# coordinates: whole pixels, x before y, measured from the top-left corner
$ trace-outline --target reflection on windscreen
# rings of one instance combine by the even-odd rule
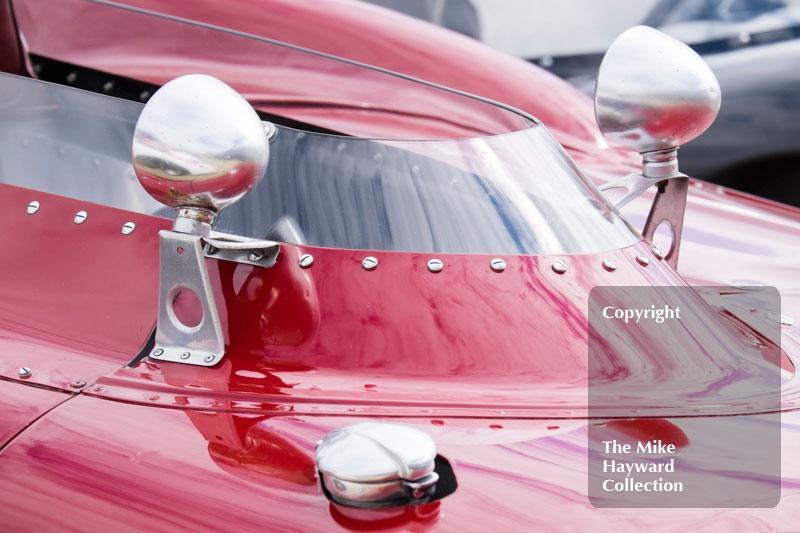
[[[493,137],[435,141],[371,140],[325,135],[281,127],[272,146],[267,177],[243,200],[222,212],[216,225],[220,230],[261,238],[272,231],[287,241],[327,247],[428,252],[495,253],[527,254],[589,252],[625,247],[639,239],[589,182],[542,126]],[[173,218],[173,213],[150,198],[139,185],[132,171],[130,147],[141,105],[5,74],[0,77],[0,182],[7,183],[125,209]]]

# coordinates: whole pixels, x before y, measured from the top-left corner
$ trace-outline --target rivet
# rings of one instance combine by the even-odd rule
[[[73,72],[70,72],[66,77],[66,81],[69,83],[73,83],[76,81],[77,77],[77,73]]]
[[[506,267],[506,263],[503,259],[499,258],[495,258],[491,260],[490,265],[492,269],[496,272],[500,272],[504,271]]]
[[[304,254],[299,257],[298,263],[301,268],[308,268],[313,264],[314,260],[313,256],[310,254]]]
[[[189,352],[183,352],[180,357],[183,361],[184,360],[188,359],[191,355],[191,353]]]
[[[160,348],[156,348],[152,353],[152,356],[155,357],[159,357],[164,354],[164,350]]]
[[[553,262],[551,267],[553,271],[559,274],[562,274],[566,272],[568,267],[565,263],[559,260],[557,260]]]
[[[75,380],[70,383],[70,387],[75,388],[82,388],[86,386],[86,381],[79,379]]]
[[[641,254],[640,254],[636,256],[636,258],[637,262],[643,266],[648,266],[649,264],[649,259],[645,256]]]
[[[369,271],[374,270],[378,266],[378,262],[377,258],[371,256],[367,256],[362,261],[362,265],[364,269]]]
[[[261,251],[253,251],[249,254],[248,258],[250,262],[256,262],[261,261],[264,257],[264,253]]]
[[[215,357],[216,356],[212,354],[208,354],[204,359],[205,362],[208,363],[214,361]]]
[[[75,215],[73,220],[75,224],[81,224],[86,221],[87,216],[88,216],[86,211],[80,211],[75,214]]]
[[[790,316],[783,314],[775,312],[769,312],[766,316],[770,319],[778,322],[783,325],[789,326],[794,324],[795,319]]]
[[[442,261],[443,260],[437,259],[430,259],[427,264],[429,271],[434,272],[434,273],[439,272],[443,269],[444,265]]]
[[[18,371],[18,376],[21,378],[26,378],[31,376],[32,372],[31,368],[27,367],[20,367]]]
[[[663,254],[658,244],[654,242],[652,244],[652,248],[654,255],[660,259],[663,259]]]
[[[149,91],[142,91],[139,96],[140,101],[144,102],[145,101],[149,99],[150,95]]]
[[[26,209],[27,213],[28,214],[32,214],[36,213],[39,209],[40,208],[40,204],[39,202],[34,200],[29,203]]]
[[[136,226],[134,222],[127,222],[123,224],[121,231],[123,235],[128,235],[132,233],[135,229]]]
[[[616,262],[610,259],[605,259],[602,264],[605,269],[610,272],[615,271],[617,267]]]
[[[103,91],[107,93],[111,92],[114,87],[114,85],[113,81],[108,81],[104,83],[103,87]]]

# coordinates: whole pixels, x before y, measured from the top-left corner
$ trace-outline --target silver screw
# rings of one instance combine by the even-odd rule
[[[789,326],[794,324],[795,320],[790,316],[783,314],[775,312],[769,312],[766,316],[770,319],[778,322],[783,325]]]
[[[376,269],[378,265],[378,261],[376,257],[368,256],[362,260],[362,265],[364,269],[370,271]]]
[[[75,224],[82,224],[86,219],[88,215],[87,212],[82,210],[76,213],[73,220]]]
[[[205,362],[208,363],[214,361],[215,357],[216,356],[212,354],[208,354],[204,359]]]
[[[649,259],[645,256],[641,254],[640,254],[636,256],[636,258],[637,262],[641,264],[643,266],[648,266],[649,264]]]
[[[313,264],[314,260],[313,256],[310,254],[304,254],[299,257],[298,263],[301,268],[308,268]]]
[[[191,353],[189,352],[183,352],[180,357],[183,361],[184,360],[188,359],[191,355]]]
[[[437,259],[430,259],[427,264],[429,271],[434,272],[434,273],[439,272],[443,269],[444,265],[442,261],[443,260]]]
[[[152,355],[154,357],[159,357],[164,354],[164,350],[160,348],[153,350]]]
[[[86,381],[79,379],[75,380],[70,383],[70,387],[75,388],[82,388],[86,386]]]
[[[31,376],[32,372],[31,368],[27,367],[20,367],[18,371],[18,376],[21,378],[26,378]]]
[[[36,213],[39,209],[40,208],[40,204],[39,202],[34,200],[29,203],[26,209],[27,214],[32,214]]]
[[[608,271],[615,271],[617,267],[616,262],[610,259],[605,259],[603,262],[603,267]]]
[[[250,252],[248,258],[250,262],[257,262],[261,261],[264,257],[264,253],[263,252],[259,250],[260,251],[254,251]]]
[[[663,254],[658,244],[654,242],[652,244],[652,248],[654,255],[660,259],[663,259]]]
[[[496,272],[500,272],[504,271],[506,267],[506,263],[503,259],[499,258],[495,258],[491,260],[490,264],[492,269]]]
[[[128,235],[132,233],[135,229],[136,226],[134,222],[127,222],[123,224],[121,231],[123,235]]]
[[[552,270],[558,274],[562,274],[566,272],[568,267],[567,268],[567,264],[559,260],[555,260],[551,266]]]

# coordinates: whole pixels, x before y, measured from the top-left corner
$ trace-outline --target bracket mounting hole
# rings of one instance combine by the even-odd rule
[[[177,321],[185,328],[196,328],[201,324],[203,317],[203,310],[201,302],[195,292],[185,287],[177,290],[172,300],[171,309],[171,313]]]

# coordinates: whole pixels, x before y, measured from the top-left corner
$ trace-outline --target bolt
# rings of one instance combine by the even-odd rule
[[[257,262],[261,261],[264,257],[264,255],[263,251],[257,250],[258,251],[253,251],[249,254],[248,258],[250,262]]]
[[[104,83],[103,87],[103,91],[107,93],[111,92],[113,90],[114,86],[114,85],[113,81],[108,81]]]
[[[70,72],[66,77],[66,79],[67,83],[71,83],[70,84],[75,82],[77,78],[77,73],[73,72]]]
[[[606,270],[610,272],[616,270],[617,267],[616,262],[610,259],[605,259],[603,262],[603,266]]]
[[[136,226],[134,222],[127,222],[123,224],[121,231],[123,235],[128,235],[132,233],[135,229]]]
[[[660,259],[663,259],[663,254],[658,244],[654,242],[653,241],[652,246],[652,247],[654,255]]]
[[[39,210],[40,206],[39,202],[34,200],[29,203],[26,209],[27,214],[33,214],[37,212]]]
[[[75,215],[73,220],[75,224],[82,224],[86,219],[88,215],[86,211],[80,211],[75,214]]]
[[[299,257],[298,263],[301,268],[308,268],[313,264],[314,260],[313,256],[310,254],[304,254]]]
[[[435,273],[439,272],[443,269],[444,265],[441,259],[432,259],[430,260],[429,260],[427,265],[429,270],[430,271]]]
[[[189,352],[183,352],[180,357],[183,361],[184,360],[188,359],[191,355],[191,353]]]
[[[648,266],[649,264],[649,259],[645,256],[641,254],[640,254],[636,256],[636,258],[637,262],[643,266]]]
[[[204,360],[206,363],[210,363],[214,361],[216,355],[210,354],[204,358]]]
[[[362,265],[364,269],[369,271],[374,270],[378,265],[378,261],[376,257],[368,256],[362,260]]]
[[[155,357],[159,357],[163,355],[164,351],[164,350],[160,348],[157,348],[152,352],[152,356]]]
[[[504,260],[499,258],[495,258],[491,260],[490,264],[492,269],[496,272],[501,272],[505,270],[506,266],[506,264]]]
[[[75,388],[82,388],[86,386],[86,381],[79,379],[75,380],[70,383],[70,387]]]
[[[26,378],[31,376],[32,372],[31,368],[27,367],[20,367],[18,371],[18,376],[21,378]]]
[[[568,267],[567,267],[566,263],[563,262],[559,260],[555,260],[551,266],[552,270],[558,274],[562,274],[566,272]]]
[[[144,102],[145,101],[149,99],[150,95],[149,91],[142,91],[139,96],[140,101]]]

